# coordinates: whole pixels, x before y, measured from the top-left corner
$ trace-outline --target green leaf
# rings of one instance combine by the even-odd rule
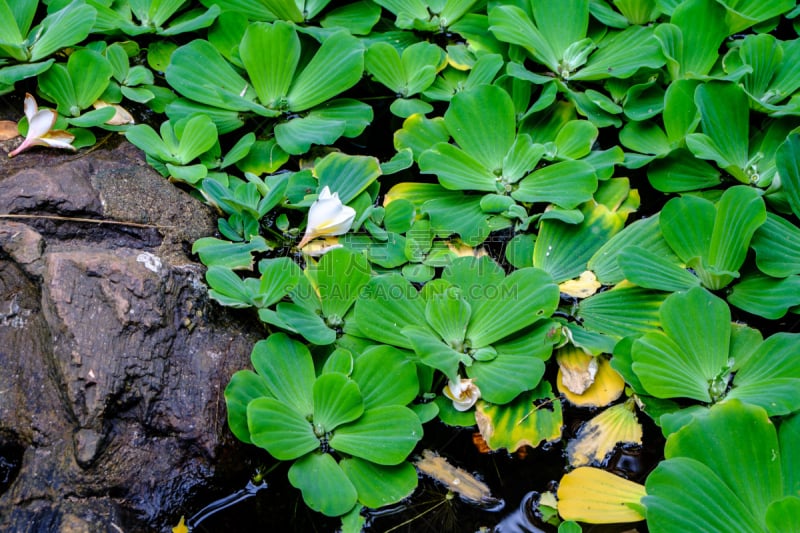
[[[461,296],[458,290],[451,288],[428,298],[425,313],[426,319],[430,325],[450,347],[462,346],[466,333],[471,314],[471,309],[469,305]]]
[[[797,389],[800,384],[800,365],[794,364],[795,351],[800,334],[782,333],[773,334],[761,344],[738,371],[734,379],[734,389],[728,394],[727,399],[739,399],[746,403],[760,406],[771,416],[790,414],[800,409],[800,399],[796,393]]]
[[[214,265],[223,266],[234,270],[239,269],[249,270],[253,268],[253,252],[267,252],[270,248],[263,238],[255,235],[248,243],[235,243],[210,237],[204,237],[195,241],[192,247],[192,253],[197,253],[205,265],[209,267]]]
[[[418,483],[417,471],[411,463],[405,462],[395,466],[382,466],[355,457],[341,460],[340,466],[357,490],[359,502],[368,507],[374,509],[397,503],[411,495]]]
[[[451,135],[461,149],[475,159],[490,172],[501,171],[504,158],[514,142],[516,121],[513,103],[510,96],[502,89],[496,86],[484,85],[460,93],[454,96],[444,116],[446,126]]]
[[[352,87],[361,79],[364,68],[364,50],[360,41],[348,33],[343,31],[329,36],[306,66],[295,79],[287,96],[288,108],[293,112],[304,111],[324,102]]]
[[[602,245],[623,227],[626,215],[611,210],[603,203],[587,202],[581,211],[584,215],[583,221],[578,224],[567,224],[555,219],[544,219],[540,225],[540,231],[535,244],[533,261],[535,266],[549,272],[557,283],[577,277],[586,270],[588,261]]]
[[[439,143],[421,154],[419,158],[420,172],[436,174],[442,186],[451,190],[474,190],[492,192],[499,192],[500,186],[498,180],[498,176],[489,170],[478,160],[466,152],[448,143]]]
[[[520,45],[541,63],[545,65],[553,72],[558,72],[561,55],[550,45],[551,41],[546,37],[523,10],[514,5],[502,5],[489,10],[489,29],[499,40],[513,44]],[[563,44],[568,38],[560,38],[553,42]],[[545,17],[552,12],[547,12],[546,8],[541,11],[541,16]],[[579,18],[572,23],[581,26],[583,21]],[[565,50],[567,46],[575,41],[570,41],[561,51]],[[567,18],[562,10],[562,20]],[[586,36],[584,31],[580,38]],[[588,15],[585,20],[588,24]],[[556,24],[557,29],[561,24]]]
[[[785,277],[796,274],[800,274],[800,228],[783,218],[772,213],[767,213],[765,222],[755,231],[750,245],[756,253],[756,263],[760,271],[770,276],[777,277]]]
[[[723,486],[728,487],[752,514],[763,522],[763,515],[770,502],[782,496],[781,464],[779,460],[779,444],[775,427],[762,409],[735,401],[728,401],[711,409],[670,437],[665,448],[665,456],[668,460],[677,457],[691,458],[706,466],[720,478]],[[714,446],[719,442],[727,442],[726,446]],[[734,464],[741,467],[733,469],[729,466]]]
[[[618,338],[650,332],[659,326],[659,309],[667,294],[659,293],[635,286],[620,286],[611,290],[596,294],[579,302],[576,316],[582,319],[584,327],[589,331],[598,332]],[[634,314],[630,313],[631,308],[638,311]]]
[[[310,111],[306,116],[307,117],[327,120],[331,122],[344,122],[345,126],[342,136],[350,138],[356,137],[362,134],[366,128],[373,120],[373,110],[368,104],[351,98],[338,98],[324,102]]]
[[[247,406],[252,400],[263,397],[271,397],[271,393],[262,378],[250,370],[241,370],[233,374],[224,392],[229,427],[234,435],[240,440],[248,444],[252,443],[247,418]]]
[[[380,20],[381,14],[380,6],[371,2],[365,0],[361,0],[353,3],[334,8],[326,14],[320,22],[320,25],[324,28],[344,28],[354,35],[365,35],[369,34],[374,25]]]
[[[309,454],[295,462],[288,471],[288,478],[291,484],[302,492],[304,501],[308,507],[327,516],[339,516],[348,512],[356,505],[358,496],[356,489],[337,462],[330,454],[324,453]]]
[[[559,158],[566,159],[578,159],[584,157],[590,153],[591,148],[598,136],[598,130],[590,121],[584,120],[573,120],[567,122],[559,131],[555,141],[556,153]]]
[[[665,130],[668,139],[671,144],[677,143],[684,139],[688,133],[692,133],[698,124],[700,119],[694,97],[698,84],[696,80],[682,80],[675,81],[668,86],[665,92],[663,118]]]
[[[404,233],[410,229],[415,219],[415,210],[414,205],[409,201],[402,198],[385,205],[384,226],[388,232]]]
[[[783,474],[783,494],[790,495],[797,494],[800,487],[800,452],[795,444],[800,436],[800,414],[795,414],[783,419],[779,428],[779,441],[781,448],[781,462]]]
[[[679,149],[662,159],[656,160],[647,167],[647,177],[651,184],[656,190],[667,193],[691,191],[714,187],[721,183],[721,173],[715,167],[701,159],[696,158],[687,149]]]
[[[363,396],[365,410],[385,405],[406,405],[412,402],[419,392],[419,383],[417,375],[416,365],[409,360],[404,352],[390,346],[380,345],[366,349],[357,360],[352,377],[360,386]]]
[[[774,501],[769,505],[765,519],[768,528],[771,533],[787,532],[796,533],[800,530],[798,524],[800,524],[800,498],[793,496],[787,496],[787,497]]]
[[[744,172],[748,165],[749,123],[747,97],[737,84],[722,82],[709,82],[698,87],[695,94],[695,100],[701,116],[701,124],[706,140],[698,134],[689,134],[686,138],[688,147],[699,157],[706,159],[712,159],[742,181],[746,180]],[[700,143],[708,143],[708,149]]]
[[[727,8],[727,12],[725,20],[727,24],[729,34],[738,33],[747,28],[758,23],[787,12],[796,7],[796,3],[791,0],[777,0],[770,2],[760,2],[756,0],[719,0],[720,3]]]
[[[259,341],[255,344],[251,357],[254,368],[265,381],[270,391],[279,402],[289,405],[302,417],[310,416],[313,412],[313,387],[316,379],[313,361],[307,348],[302,344],[291,339],[284,333],[271,334],[266,340]]]
[[[313,399],[314,409],[313,422],[318,434],[329,433],[342,424],[355,420],[364,413],[364,404],[358,384],[343,374],[334,372],[321,375],[315,382],[313,388]]]
[[[317,116],[309,115],[303,118],[295,118],[287,122],[279,124],[274,129],[278,145],[289,154],[298,155],[308,152],[312,145],[318,145],[322,146],[332,144],[342,136],[345,132],[347,125],[344,121],[327,119]]]
[[[250,289],[240,277],[230,269],[218,266],[210,266],[206,273],[206,280],[210,288],[209,295],[223,305],[238,308],[244,308],[253,306],[253,295]]]
[[[659,223],[664,238],[677,255],[686,263],[694,258],[706,256],[709,247],[716,216],[716,211],[713,203],[702,198],[687,196],[674,198],[667,202],[661,211]]]
[[[659,312],[663,334],[657,332],[649,333],[634,342],[632,350],[633,369],[648,393],[659,398],[684,397],[709,402],[717,398],[712,398],[709,385],[725,368],[728,361],[731,329],[730,322],[730,312],[725,302],[715,297],[702,288],[696,287],[684,293],[674,293],[665,300]]]
[[[395,405],[370,408],[356,421],[339,427],[329,441],[330,446],[335,450],[355,456],[380,465],[397,465],[406,459],[423,435],[422,426],[416,414],[406,407]]]
[[[559,296],[558,288],[547,273],[537,268],[525,268],[514,272],[505,278],[500,284],[493,288],[483,287],[485,291],[492,290],[495,294],[480,301],[472,310],[472,316],[467,331],[467,337],[474,349],[490,345],[530,325],[540,318],[551,316],[558,304]],[[480,287],[461,287],[465,291],[480,290]],[[501,315],[504,320],[497,320]]]
[[[274,116],[278,113],[255,103],[256,94],[249,81],[245,80],[223,57],[212,44],[205,40],[198,39],[178,48],[172,55],[170,63],[166,71],[166,79],[170,86],[187,98],[215,108],[233,111],[254,111],[265,116]],[[198,69],[196,65],[203,65],[204,69]]]
[[[744,186],[734,186],[725,191],[717,204],[717,211],[708,252],[708,267],[717,272],[737,272],[744,262],[753,233],[766,221],[766,207],[759,191],[753,188]],[[718,289],[725,285],[712,285],[711,289]]]
[[[249,25],[239,47],[239,54],[260,102],[267,107],[281,112],[289,106],[286,99],[300,59],[301,45],[294,26],[279,20],[272,24],[260,22]]]
[[[279,318],[285,323],[311,343],[318,345],[329,345],[336,341],[336,331],[328,327],[323,319],[312,310],[296,304],[287,302],[281,302],[276,307],[276,311]]]
[[[673,292],[687,290],[692,287],[699,285],[699,279],[683,268],[675,261],[653,254],[649,250],[636,246],[628,246],[619,254],[618,263],[627,280],[644,288]]]
[[[408,281],[398,274],[390,274],[373,278],[363,288],[363,296],[356,301],[354,314],[359,330],[369,338],[388,344],[404,348],[413,347],[401,330],[405,327],[424,323],[424,304],[416,290]]]
[[[647,510],[649,529],[654,533],[668,533],[677,529],[687,530],[724,531],[733,531],[745,529],[749,531],[763,531],[762,526],[732,490],[724,484],[723,480],[707,466],[693,458],[677,457],[669,461],[662,461],[647,479],[646,489],[648,494],[642,501]]]
[[[729,34],[725,19],[725,10],[719,3],[702,0],[686,0],[679,5],[673,13],[669,24],[659,24],[654,31],[654,35],[661,43],[662,50],[667,59],[667,64],[673,79],[704,76],[708,74],[719,57],[718,51],[722,42]]]
[[[316,286],[322,306],[323,315],[329,319],[337,320],[343,320],[350,308],[356,300],[361,289],[370,280],[370,268],[364,256],[345,249],[335,249],[325,254],[315,268]]]
[[[29,62],[35,62],[48,56],[59,50],[76,44],[86,39],[95,23],[96,10],[90,6],[80,2],[70,2],[66,7],[47,15],[39,26],[30,49]],[[90,74],[83,71],[84,75]]]
[[[638,220],[627,226],[612,237],[595,252],[588,262],[587,267],[593,271],[599,280],[604,284],[616,284],[623,280],[625,276],[620,267],[618,260],[620,256],[628,246],[635,246],[645,249],[650,254],[671,262],[676,262],[677,258],[662,237],[659,225],[659,215]]]
[[[319,161],[314,168],[314,173],[319,179],[319,190],[328,186],[332,192],[337,192],[342,203],[347,204],[371,185],[382,174],[378,160],[373,157],[348,155],[338,152],[332,152]]]
[[[421,363],[442,372],[449,379],[455,381],[459,379],[458,369],[460,364],[468,365],[472,363],[472,359],[467,355],[445,344],[440,337],[431,331],[417,326],[409,326],[404,328],[402,332],[410,345],[416,353]]]
[[[481,393],[481,397],[488,402],[500,405],[508,403],[523,392],[534,388],[541,380],[545,371],[545,364],[534,352],[518,353],[511,340],[508,346],[496,345],[496,357],[488,361],[476,361],[466,369],[467,375],[478,383]],[[541,344],[546,348],[552,348],[550,344]],[[537,337],[536,333],[531,336]]]
[[[247,407],[247,413],[248,427],[252,443],[267,450],[274,458],[281,460],[291,460],[302,456],[320,447],[320,442],[314,434],[311,424],[291,406],[273,398],[262,397],[251,400]]]
[[[622,31],[607,35],[604,39],[599,42],[597,51],[590,56],[587,65],[569,77],[574,80],[597,80],[611,77],[624,79],[629,78],[642,68],[658,68],[664,65],[664,60],[659,43],[653,36],[653,28],[638,26],[632,26]]]
[[[800,134],[794,133],[787,137],[786,141],[778,148],[775,157],[775,163],[781,178],[781,183],[785,192],[790,207],[795,216],[800,217]]]
[[[800,274],[780,279],[773,278],[761,275],[750,275],[736,284],[728,297],[729,303],[750,313],[772,320],[776,320],[784,317],[788,310],[800,305]]]
[[[597,178],[593,167],[584,161],[562,161],[536,170],[520,181],[518,187],[511,195],[516,200],[524,202],[552,202],[565,209],[572,209],[591,198],[597,187]]]
[[[217,131],[216,127],[209,117],[202,115],[195,115],[190,118],[177,121],[174,126],[176,135],[179,140],[178,148],[175,154],[177,161],[181,164],[185,165],[209,150],[215,145],[218,139]]]
[[[297,285],[302,274],[301,270],[294,261],[287,257],[262,260],[259,264],[259,268],[261,275],[258,295],[254,297],[255,304],[259,307],[268,307],[279,301]]]
[[[644,154],[665,155],[671,151],[671,146],[665,133],[658,125],[651,122],[628,122],[619,133],[620,143],[627,148]]]
[[[190,11],[185,14],[178,17],[167,29],[156,32],[162,36],[170,36],[192,32],[211,26],[220,14],[220,7],[216,5],[211,5],[208,10],[202,12],[196,11]],[[187,16],[196,13],[196,16]]]

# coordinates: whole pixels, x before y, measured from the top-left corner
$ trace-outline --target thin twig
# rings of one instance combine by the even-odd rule
[[[148,224],[110,220],[102,220],[85,218],[48,215],[14,214],[0,214],[0,218],[33,219],[41,219],[62,221],[75,222],[81,222],[99,224],[105,224],[127,226],[141,228],[168,229],[174,228],[176,226],[167,226]]]

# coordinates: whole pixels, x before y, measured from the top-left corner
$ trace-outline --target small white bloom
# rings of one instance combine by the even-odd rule
[[[473,379],[461,379],[457,384],[450,380],[443,390],[443,394],[448,398],[452,400],[454,408],[459,411],[468,411],[477,401],[481,395],[479,388],[473,384]]]
[[[28,121],[28,131],[25,139],[19,147],[7,155],[12,157],[34,146],[46,146],[76,150],[71,144],[74,139],[74,135],[62,130],[52,130],[58,115],[53,109],[39,109],[33,96],[26,93],[24,104],[24,111]]]
[[[331,193],[329,187],[325,186],[320,193],[317,200],[310,206],[306,231],[297,248],[302,248],[312,240],[318,237],[342,235],[348,231],[352,225],[356,214],[355,209],[345,205],[340,200],[337,193]]]

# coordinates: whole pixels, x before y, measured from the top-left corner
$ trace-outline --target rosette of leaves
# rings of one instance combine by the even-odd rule
[[[800,459],[796,443],[800,435],[800,416],[794,415],[783,420],[777,428],[762,408],[732,399],[716,406],[698,416],[680,430],[670,435],[665,446],[665,458],[646,479],[646,494],[641,501],[646,509],[648,529],[656,533],[684,530],[721,531],[763,531],[773,533],[795,531],[800,521],[800,479],[797,466]]]
[[[419,156],[420,172],[436,174],[441,185],[448,190],[465,190],[480,191],[497,195],[507,195],[522,202],[551,202],[566,209],[570,209],[591,198],[597,186],[597,180],[592,166],[585,162],[574,160],[565,161],[534,170],[546,152],[545,147],[532,141],[529,134],[518,134],[514,104],[507,92],[498,86],[485,85],[461,92],[453,97],[444,116],[444,126],[457,145],[439,141]],[[570,154],[565,146],[563,155],[587,155],[579,145],[587,144],[589,148],[593,135],[589,132],[573,131],[570,135],[578,153]],[[501,200],[485,195],[484,203],[489,212],[495,212]],[[513,202],[506,202],[505,209],[511,211]],[[588,133],[588,143],[583,143],[584,133]]]
[[[398,97],[390,106],[392,113],[401,117],[408,117],[416,113],[426,114],[434,109],[426,102],[412,97],[422,92],[433,84],[437,75],[446,65],[446,54],[438,45],[422,41],[400,50],[388,42],[378,41],[367,47],[365,58],[365,68],[376,80],[394,92]]]
[[[219,6],[213,5],[206,9],[191,6],[184,0],[128,0],[121,2],[112,2],[108,0],[86,0],[86,2],[97,10],[97,21],[93,31],[100,33],[109,33],[122,32],[131,36],[153,33],[163,36],[169,36],[196,31],[211,26],[221,11]]]
[[[170,176],[177,180],[192,184],[196,184],[208,175],[208,169],[203,163],[191,163],[218,144],[218,133],[214,122],[204,114],[197,113],[175,121],[167,120],[162,123],[158,132],[146,124],[138,124],[128,129],[125,133],[126,138],[133,144],[145,152],[147,161],[164,176]]]
[[[361,133],[372,119],[372,107],[353,99],[335,97],[353,86],[361,79],[364,67],[364,48],[359,40],[344,30],[336,31],[325,37],[315,51],[307,40],[301,39],[293,24],[278,21],[271,23],[258,22],[248,26],[238,47],[238,53],[248,78],[244,78],[209,41],[196,40],[177,49],[172,55],[165,77],[171,86],[188,99],[202,105],[198,109],[214,108],[236,113],[252,113],[277,120],[274,129],[275,138],[282,149],[291,154],[303,154],[313,145],[328,145],[342,137],[355,137]],[[205,69],[196,69],[198,64],[204,65]]]
[[[612,30],[589,36],[589,18],[591,1],[587,0],[571,0],[558,3],[532,3],[528,9],[510,4],[491,7],[488,12],[490,31],[501,41],[519,46],[524,54],[511,55],[507,70],[510,75],[537,85],[553,84],[553,89],[566,95],[575,107],[598,127],[612,125],[619,127],[622,123],[620,116],[624,108],[605,92],[592,88],[580,90],[581,86],[565,82],[580,80],[629,79],[641,70],[661,67],[665,61],[651,26],[627,25],[620,31]],[[556,78],[527,70],[523,64],[526,56],[546,67]]]
[[[398,274],[390,274],[374,277],[364,287],[354,309],[354,316],[359,335],[380,342],[414,351],[420,363],[439,370],[449,379],[455,382],[460,379],[461,368],[477,384],[485,401],[500,404],[507,403],[524,391],[533,389],[540,381],[557,336],[552,334],[553,323],[547,319],[557,307],[559,299],[558,288],[547,273],[535,268],[520,269],[507,276],[497,264],[487,257],[479,258],[456,258],[443,273],[441,279],[429,282],[419,293],[409,281]]]
[[[102,54],[89,48],[82,48],[71,53],[66,64],[57,63],[39,76],[39,90],[49,99],[57,104],[57,110],[75,126],[86,127],[99,126],[114,116],[115,112],[113,108],[102,108],[82,113],[96,102],[109,86],[113,71],[110,63]]]
[[[611,365],[624,376],[628,384],[639,394],[671,402],[656,401],[652,412],[645,408],[669,434],[705,410],[699,404],[682,411],[672,400],[691,399],[706,405],[737,400],[763,408],[770,416],[790,414],[800,408],[800,399],[796,393],[800,380],[800,366],[794,363],[800,334],[776,333],[763,341],[758,331],[731,322],[730,310],[724,301],[699,286],[684,292],[674,293],[665,300],[659,311],[661,328],[628,342],[618,344]]]
[[[376,0],[376,3],[396,15],[395,24],[398,28],[410,30],[437,32],[442,32],[453,26],[460,19],[469,13],[478,2],[474,0],[449,0],[439,1],[417,0],[410,1],[396,0]]]
[[[521,46],[530,58],[543,65],[564,80],[594,80],[610,78],[628,78],[644,67],[657,68],[665,63],[651,27],[632,25],[620,32],[610,31],[596,42],[588,37],[590,6],[590,0],[571,0],[558,3],[533,3],[528,12],[515,5],[499,5],[489,10],[490,29],[500,40]]]
[[[725,191],[717,203],[696,196],[684,196],[670,200],[664,207],[659,216],[659,228],[664,239],[682,263],[675,264],[666,259],[650,255],[645,249],[634,245],[626,247],[619,256],[618,262],[627,279],[643,287],[662,290],[686,289],[699,284],[713,290],[724,288],[741,275],[740,270],[745,261],[750,242],[755,232],[766,220],[766,207],[758,190],[744,186],[735,186]],[[691,225],[685,223],[690,218],[694,221]],[[683,268],[692,268],[693,275]]]
[[[396,349],[386,346],[371,348],[355,358],[346,350],[333,351],[317,374],[311,354],[305,346],[279,332],[256,344],[251,355],[254,371],[244,370],[235,373],[225,391],[230,428],[240,440],[262,447],[278,460],[293,461],[288,473],[290,483],[301,491],[305,502],[310,508],[329,516],[341,516],[359,504],[374,508],[397,502],[409,495],[417,485],[416,470],[406,459],[422,436],[422,426],[416,414],[405,405],[416,397],[419,387],[415,365]]]
[[[70,2],[59,9],[55,9],[56,4],[49,8],[46,15],[37,25],[33,26],[40,3],[38,0],[24,0],[18,1],[0,0],[0,74],[0,95],[13,91],[15,82],[40,74],[50,68],[54,60],[47,58],[62,49],[76,44],[84,40],[90,33],[95,23],[96,10],[82,2]]]
[[[327,345],[333,343],[352,319],[350,311],[361,290],[371,277],[371,268],[363,254],[340,248],[329,251],[316,264],[310,263],[289,293],[292,302],[278,302],[274,310],[264,306],[259,310],[259,318],[266,323],[303,336],[308,341],[317,345]]]

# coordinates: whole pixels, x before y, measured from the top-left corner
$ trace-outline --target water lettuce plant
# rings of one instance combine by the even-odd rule
[[[316,373],[311,355],[304,345],[279,332],[256,344],[251,355],[255,372],[244,370],[235,374],[225,392],[231,429],[240,439],[264,448],[277,459],[295,461],[288,473],[290,482],[302,492],[306,505],[331,517],[348,513],[358,502],[369,507],[378,507],[399,501],[413,490],[417,482],[415,469],[405,460],[422,436],[422,427],[418,416],[405,406],[417,395],[419,387],[415,367],[400,353],[388,347],[377,347],[356,357],[342,348],[333,353],[320,373]]]
[[[797,434],[797,316],[800,311],[800,79],[800,11],[791,0],[633,0],[495,1],[159,0],[0,0],[0,94],[19,92],[23,144],[8,155],[26,158],[31,147],[45,145],[77,149],[94,144],[94,130],[121,131],[159,172],[218,213],[217,232],[191,244],[204,265],[211,300],[258,316],[266,339],[253,348],[252,368],[236,373],[225,391],[232,434],[291,464],[288,477],[310,508],[341,519],[344,531],[360,531],[378,507],[403,501],[418,484],[412,458],[429,422],[476,428],[484,450],[524,453],[526,447],[565,448],[572,462],[551,501],[550,523],[574,533],[579,523],[646,519],[648,529],[786,530],[795,515],[797,490],[789,441]],[[664,461],[642,479],[626,480],[603,470],[620,443],[640,440],[639,423],[657,425],[668,438]],[[600,410],[571,438],[572,419],[585,408]],[[751,449],[741,449],[740,425],[753,428]],[[741,486],[760,487],[756,496],[738,493]],[[587,485],[609,494],[586,493]]]

